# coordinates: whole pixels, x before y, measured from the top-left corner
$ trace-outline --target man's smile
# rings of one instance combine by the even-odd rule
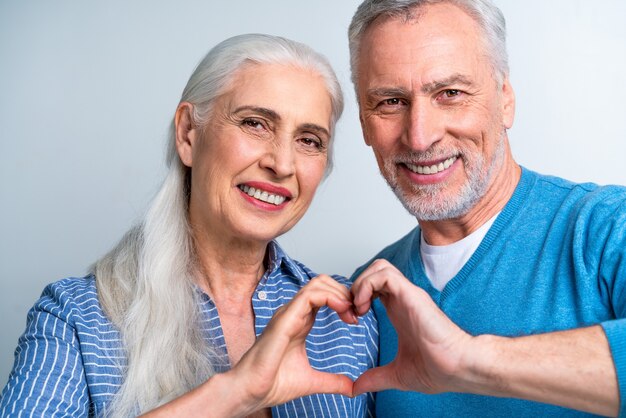
[[[427,174],[425,175],[435,174],[439,173],[447,169],[457,160],[458,156],[453,156],[437,164],[427,165],[417,165],[409,163],[405,163],[406,167],[413,172],[419,174]]]

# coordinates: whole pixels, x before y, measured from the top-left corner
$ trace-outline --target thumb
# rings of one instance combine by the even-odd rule
[[[314,371],[312,378],[313,393],[321,393],[340,394],[346,396],[352,396],[353,388],[353,381],[345,375],[316,371]]]
[[[366,392],[377,392],[383,390],[397,388],[393,381],[392,377],[394,374],[392,365],[393,363],[387,365],[370,369],[366,371],[354,382],[353,389],[353,396],[356,396]]]

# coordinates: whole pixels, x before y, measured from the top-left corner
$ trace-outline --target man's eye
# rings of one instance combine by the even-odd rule
[[[392,106],[396,106],[401,104],[401,100],[397,98],[391,98],[389,99],[385,99],[383,102],[384,105]]]
[[[459,96],[461,93],[461,91],[456,89],[448,89],[443,92],[445,97],[447,98],[451,98]]]

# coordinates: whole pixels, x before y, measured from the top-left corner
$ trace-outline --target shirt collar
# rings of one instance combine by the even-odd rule
[[[265,273],[261,279],[259,285],[263,285],[267,281],[270,276],[281,277],[288,276],[302,285],[306,284],[307,278],[310,279],[314,277],[314,275],[300,266],[298,262],[289,257],[286,253],[274,239],[268,245],[267,259],[268,263],[268,266]],[[192,287],[204,298],[211,299],[195,282]]]
[[[268,246],[268,264],[267,273],[270,275],[279,269],[290,273],[294,277],[303,282],[302,277],[305,276],[310,276],[300,267],[298,263],[286,254],[286,253],[274,239]]]

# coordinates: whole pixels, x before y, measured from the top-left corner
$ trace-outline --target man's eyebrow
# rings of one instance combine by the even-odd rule
[[[448,77],[425,84],[420,89],[421,92],[427,94],[455,84],[458,85],[468,86],[472,85],[472,81],[467,76],[457,73]],[[400,87],[378,87],[367,90],[367,97],[375,98],[380,97],[407,97],[411,95],[409,91]]]
[[[457,73],[443,79],[434,81],[423,85],[420,89],[422,93],[431,93],[440,89],[454,85],[461,85],[468,86],[472,85],[472,81],[464,75]]]
[[[396,87],[379,87],[377,88],[368,89],[366,93],[368,95],[365,97],[406,97],[411,94],[405,89]]]
[[[254,106],[249,106],[247,105],[236,108],[234,112],[238,113],[242,111],[252,111],[263,115],[272,120],[277,121],[281,119],[280,115],[276,112],[274,110],[262,107]]]

